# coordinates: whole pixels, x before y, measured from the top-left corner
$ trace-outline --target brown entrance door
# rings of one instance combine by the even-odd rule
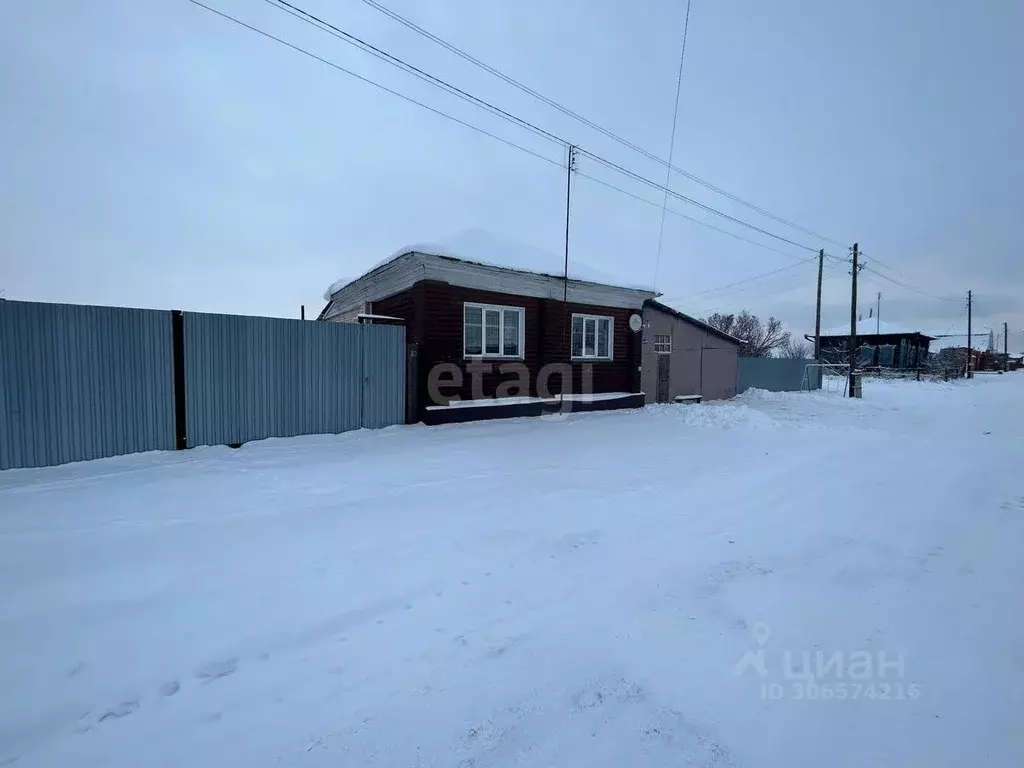
[[[669,403],[669,387],[670,355],[660,353],[657,357],[657,403]]]

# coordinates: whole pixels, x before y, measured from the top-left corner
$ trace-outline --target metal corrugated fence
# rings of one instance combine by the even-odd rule
[[[171,313],[149,310],[0,300],[0,469],[44,466],[148,450],[174,448]]]
[[[808,388],[818,390],[821,386],[821,368],[807,369],[807,365],[815,361],[796,359],[739,357],[737,393],[741,393],[750,388],[755,388],[773,391],[797,391]],[[808,374],[805,381],[805,370]]]
[[[405,330],[401,327],[309,322],[295,320],[28,302],[0,301],[0,469],[44,466],[149,450],[213,444],[238,444],[263,438],[341,432],[362,427],[380,428],[405,421]],[[175,392],[175,375],[183,385]],[[176,422],[176,401],[182,421]],[[175,438],[184,430],[184,444]]]
[[[306,322],[295,320],[188,313],[184,317],[185,381],[187,445],[238,444],[257,439],[323,433],[338,433],[362,427],[380,427],[404,422],[404,385],[405,335],[402,327]]]

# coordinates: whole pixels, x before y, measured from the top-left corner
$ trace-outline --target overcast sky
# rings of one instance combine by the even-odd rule
[[[0,14],[0,140],[5,150],[0,196],[0,288],[8,298],[289,316],[320,311],[323,287],[341,276],[355,276],[401,246],[469,228],[485,228],[560,253],[564,226],[564,170],[389,95],[181,0],[52,0],[4,4]],[[861,285],[864,315],[882,290],[882,318],[933,331],[965,327],[963,294],[974,288],[978,328],[1010,322],[1016,348],[1024,341],[1024,259],[1016,226],[1024,210],[1024,152],[1021,148],[1024,4],[1015,0],[862,0],[693,0],[676,139],[675,164],[751,202],[844,244],[819,241],[682,178],[672,181],[677,191],[792,240],[841,256],[858,239],[869,265],[929,295],[921,295],[865,271]],[[667,156],[685,0],[431,0],[381,0],[385,5],[608,129],[661,156]],[[779,316],[798,332],[812,331],[816,264],[809,262],[763,279],[711,291],[813,255],[673,200],[682,213],[792,254],[769,251],[670,214],[656,287],[679,308],[694,314],[745,309]],[[295,0],[295,4],[618,164],[663,183],[665,169],[482,72],[356,0]],[[572,212],[572,256],[607,272],[654,279],[660,210],[577,177]],[[436,90],[258,0],[205,0],[211,5],[560,163],[563,149]],[[830,264],[825,281],[825,328],[849,318],[849,277],[844,265]],[[580,170],[660,204],[660,193],[583,158]]]

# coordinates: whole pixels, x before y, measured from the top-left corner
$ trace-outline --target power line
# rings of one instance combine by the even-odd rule
[[[960,320],[967,312],[967,305],[965,301],[963,308],[960,313],[950,326],[943,333],[936,336],[935,338],[942,338],[950,335],[950,333]]]
[[[952,299],[948,297],[943,297],[928,293],[908,284],[891,277],[869,266],[864,265],[863,269],[876,275],[894,284],[921,295],[943,301],[958,301],[958,299]]]
[[[677,122],[687,35],[691,8],[691,1],[687,0],[686,11],[677,79],[674,104],[665,186],[668,188],[671,180],[672,164],[677,126]],[[668,193],[666,190],[663,199],[655,269],[654,274],[654,284],[656,287],[662,249],[668,199]]]
[[[691,306],[739,302],[750,303],[779,296],[797,291],[803,292],[808,281],[813,282],[815,276],[791,273],[770,278],[763,282],[755,282],[719,291],[695,298],[685,299],[687,306]]]
[[[712,207],[674,191],[665,186],[660,184],[600,156],[583,149],[579,149],[580,153],[603,165],[635,180],[662,191],[676,198],[738,224],[780,241],[811,252],[817,253],[817,249],[794,241],[727,214]]]
[[[801,265],[815,261],[815,258],[810,258],[796,263],[787,265],[783,267],[736,281],[704,290],[699,292],[665,298],[663,301],[673,301],[683,299],[690,299],[707,294],[713,293],[739,285],[751,282],[783,272],[793,269]]]
[[[568,146],[569,142],[505,110],[415,66],[308,12],[284,0],[263,0],[268,4],[345,42],[375,57],[450,93],[538,135],[559,144]]]
[[[945,301],[958,301],[958,299],[951,299],[947,297],[936,296],[920,290],[903,282],[899,281],[876,270],[868,268],[884,279],[895,284],[929,297]],[[871,261],[875,264],[883,267],[899,276],[909,280],[908,276],[890,265],[876,258],[871,257]]]
[[[375,0],[361,0],[366,4],[458,56],[575,120],[676,173],[712,191],[775,221],[803,232],[817,239],[838,245],[842,243],[775,214],[719,187],[687,171],[656,155],[539,92],[427,30]]]
[[[378,48],[306,11],[284,0],[263,0],[268,3],[322,29],[378,58],[419,77],[459,97],[487,110],[543,137],[569,147],[571,142],[543,129],[410,64],[397,57]],[[817,250],[792,241],[725,213],[672,190],[666,185],[661,185],[580,147],[579,152],[605,165],[677,198],[719,216],[789,244],[811,251]]]
[[[218,10],[210,7],[197,0],[188,0],[196,5],[238,25],[305,55],[317,61],[388,93],[470,129],[557,167],[562,167],[561,163],[466,121],[385,86],[294,44]],[[781,250],[772,247],[675,210],[669,208],[669,213],[691,221],[705,227],[772,252],[796,259],[800,258]],[[578,175],[633,199],[655,207],[660,205],[615,185],[579,171]]]
[[[769,251],[795,259],[802,263],[806,261],[803,257],[799,257],[780,249],[775,248],[743,236],[731,231],[717,227],[705,221],[670,208],[667,213],[677,216],[718,232]],[[623,195],[656,208],[661,208],[661,204],[655,202],[598,178],[578,171],[577,175],[617,192]]]
[[[354,36],[283,0],[264,0],[269,4],[298,18],[393,65],[513,123],[566,147],[571,146],[569,142],[514,115],[415,67],[388,53]],[[667,191],[671,196],[738,224],[785,243],[813,252],[813,248],[796,242],[732,216],[672,190],[591,152],[578,148],[579,153],[658,190]],[[320,61],[418,105],[427,106],[398,93],[284,40],[196,0],[187,0],[195,5]],[[453,119],[464,125],[469,124],[433,108],[427,107],[431,111]],[[536,153],[529,151],[532,155],[541,156]],[[502,139],[507,145],[512,143]]]
[[[228,14],[206,5],[198,0],[187,0],[191,3],[249,30],[307,56],[317,61],[408,102],[423,108],[435,114],[446,118],[483,135],[487,136],[555,166],[561,167],[561,163],[466,121],[424,103],[381,84],[283,39],[256,27]]]
[[[871,261],[876,264],[881,266],[898,275],[902,277],[909,278],[906,274],[882,261],[872,256],[870,256]],[[862,256],[864,253],[862,250]]]

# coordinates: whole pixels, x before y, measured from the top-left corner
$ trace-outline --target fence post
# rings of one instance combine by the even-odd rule
[[[175,439],[175,446],[177,450],[187,449],[187,425],[185,353],[184,322],[184,312],[180,310],[172,310],[172,344]]]
[[[406,348],[406,377],[405,398],[406,416],[405,423],[412,424],[418,422],[418,385],[419,349],[417,343],[409,343]]]
[[[359,330],[358,352],[359,360],[359,374],[358,378],[359,388],[359,423],[361,428],[366,428],[365,419],[365,402],[367,394],[366,367],[365,357],[366,355],[366,340],[367,330],[372,327],[370,324],[360,323],[356,326]]]

